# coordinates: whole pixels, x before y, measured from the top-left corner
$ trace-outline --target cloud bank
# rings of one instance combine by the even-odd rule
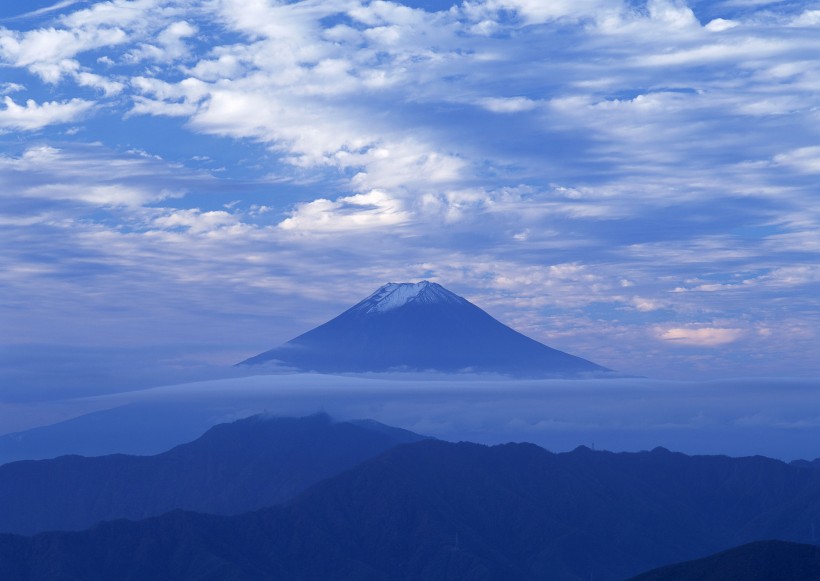
[[[149,421],[152,427],[149,439],[157,452],[197,436],[214,423],[261,412],[281,416],[299,416],[322,412],[341,420],[368,418],[451,441],[466,440],[492,444],[514,441],[530,441],[553,451],[564,451],[582,445],[615,451],[647,450],[659,446],[692,454],[764,455],[784,459],[812,459],[819,456],[820,416],[817,412],[820,396],[817,380],[767,379],[702,382],[675,382],[640,379],[579,380],[509,380],[488,376],[428,376],[404,377],[380,375],[353,377],[303,374],[246,377],[155,388],[111,396],[76,399],[53,404],[40,404],[41,414],[72,414],[127,405],[135,406],[130,416],[127,407],[97,414],[90,425],[101,435],[117,436],[120,422],[137,431]],[[19,413],[22,406],[0,406],[0,415]],[[140,446],[140,436],[134,435],[122,445]]]

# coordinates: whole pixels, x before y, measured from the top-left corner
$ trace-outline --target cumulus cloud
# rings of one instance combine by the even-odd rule
[[[34,131],[50,125],[70,123],[79,119],[93,108],[95,103],[77,98],[61,102],[52,101],[39,104],[32,99],[27,100],[24,105],[19,105],[11,97],[7,96],[3,100],[4,108],[0,110],[0,129],[13,129],[27,131]]]
[[[98,28],[82,31],[51,28],[33,30],[22,34],[16,34],[10,31],[0,30],[0,58],[13,65],[27,67],[49,63],[58,63],[65,59],[69,59],[81,52],[104,46],[116,45],[127,41],[126,33],[117,28]]]
[[[401,224],[409,219],[409,214],[405,211],[401,202],[382,191],[374,190],[368,193],[342,197],[335,200],[320,199],[297,205],[291,216],[280,223],[279,227],[284,230],[298,232],[333,232],[356,231]]]
[[[717,18],[712,20],[705,25],[705,28],[710,31],[716,32],[720,32],[734,28],[740,24],[735,21],[721,18]]]
[[[194,36],[198,31],[197,27],[184,20],[173,23],[157,34],[155,44],[145,43],[135,50],[128,53],[127,58],[132,61],[139,62],[144,60],[162,62],[172,62],[186,57],[189,51],[184,39]]]

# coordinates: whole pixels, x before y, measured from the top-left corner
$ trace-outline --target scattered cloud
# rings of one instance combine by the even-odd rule
[[[153,224],[161,229],[166,230],[184,229],[193,234],[199,234],[208,233],[230,227],[240,226],[240,220],[236,215],[223,211],[213,211],[203,212],[196,209],[187,209],[185,210],[172,210],[153,219]]]
[[[669,328],[659,332],[659,337],[666,341],[687,345],[711,347],[733,343],[742,337],[743,333],[742,329],[732,328],[706,327],[678,327],[676,328]]]

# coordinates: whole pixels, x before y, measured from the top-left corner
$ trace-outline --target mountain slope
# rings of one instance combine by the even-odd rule
[[[493,580],[618,581],[660,565],[699,557],[755,540],[777,538],[805,543],[811,533],[811,523],[820,517],[820,478],[818,472],[763,458],[689,457],[660,449],[639,454],[614,454],[581,448],[567,454],[552,454],[533,445],[517,444],[489,447],[473,444],[424,441],[395,447],[353,469],[317,484],[286,506],[228,518],[177,512],[140,522],[115,521],[78,533],[44,533],[31,538],[0,536],[0,579],[224,579],[449,580],[460,579]],[[794,515],[785,529],[779,519],[783,511]]]
[[[728,550],[705,558],[663,567],[635,577],[628,581],[817,581],[820,577],[820,546],[774,541],[759,541]]]
[[[335,475],[400,443],[420,440],[420,435],[375,423],[334,423],[327,416],[318,415],[302,419],[254,417],[213,427],[197,440],[155,456],[114,455],[90,458],[66,456],[50,460],[16,462],[0,466],[0,499],[10,500],[0,503],[0,532],[32,533],[47,530],[73,530],[85,528],[99,521],[117,518],[146,518],[178,508],[220,514],[234,514],[284,502],[319,480]]]
[[[396,370],[455,372],[465,371],[498,373],[519,376],[552,376],[605,373],[609,370],[584,359],[550,348],[511,329],[468,301],[437,284],[425,281],[418,283],[391,283],[382,287],[369,297],[330,321],[274,349],[243,361],[238,365],[254,365],[269,363],[305,371],[331,372],[380,372]]]

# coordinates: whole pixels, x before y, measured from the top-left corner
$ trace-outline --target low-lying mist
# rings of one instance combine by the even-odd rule
[[[259,413],[293,417],[323,412],[339,420],[368,418],[446,440],[468,440],[488,444],[527,440],[553,451],[564,451],[581,445],[615,451],[637,451],[661,446],[689,454],[763,455],[787,460],[820,457],[820,384],[815,380],[791,379],[744,379],[710,382],[674,382],[635,378],[575,380],[512,380],[490,376],[395,375],[341,376],[310,374],[255,376],[175,385],[105,396],[39,404],[53,407],[55,415],[97,410],[94,420],[101,437],[125,423],[122,409],[131,410],[128,422],[151,432],[152,448],[110,451],[151,452],[197,437],[209,424]],[[15,413],[9,407],[3,415]]]

